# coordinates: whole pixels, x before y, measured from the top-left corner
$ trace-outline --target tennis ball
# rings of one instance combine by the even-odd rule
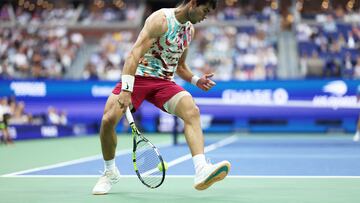
[[[159,170],[159,171],[163,171],[163,168],[161,163],[159,163],[157,167]],[[164,162],[165,171],[168,170],[168,166],[167,162]]]

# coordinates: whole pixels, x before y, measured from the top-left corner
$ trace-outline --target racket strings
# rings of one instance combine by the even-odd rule
[[[136,151],[136,162],[139,173],[141,177],[145,183],[151,186],[158,186],[161,182],[163,178],[163,171],[159,170],[158,165],[162,163],[161,162],[158,155],[152,146],[152,145],[145,141],[140,141],[137,146]]]

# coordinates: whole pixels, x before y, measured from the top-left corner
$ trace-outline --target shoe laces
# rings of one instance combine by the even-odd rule
[[[109,177],[110,178],[113,173],[113,171],[109,170],[105,170],[103,171],[99,170],[98,172],[103,176]]]

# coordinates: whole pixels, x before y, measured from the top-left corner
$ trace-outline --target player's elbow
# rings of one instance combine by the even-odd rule
[[[176,71],[177,74],[180,75],[184,72],[185,67],[184,64],[179,64]]]
[[[136,58],[138,58],[134,52],[132,50],[127,57],[126,56],[125,63],[132,63],[136,61]]]

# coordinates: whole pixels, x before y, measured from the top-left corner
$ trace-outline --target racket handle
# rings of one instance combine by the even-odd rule
[[[134,123],[134,120],[131,112],[129,108],[130,107],[127,107],[126,112],[126,119],[128,120],[129,124]]]

